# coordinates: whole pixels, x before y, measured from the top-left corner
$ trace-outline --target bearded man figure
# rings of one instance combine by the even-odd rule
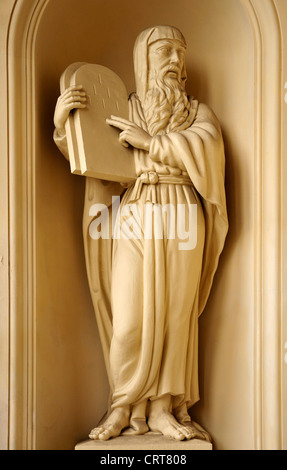
[[[90,438],[105,440],[123,433],[144,434],[150,430],[178,440],[197,438],[210,440],[208,434],[189,417],[188,409],[199,400],[198,379],[198,318],[205,306],[228,230],[224,182],[224,149],[220,126],[216,117],[209,107],[187,96],[185,89],[186,73],[185,62],[186,42],[179,29],[168,26],[157,26],[143,31],[136,40],[134,51],[136,90],[129,98],[130,108],[129,120],[112,116],[107,122],[121,130],[119,139],[122,144],[133,146],[137,175],[137,181],[125,189],[117,183],[109,183],[90,178],[86,182],[86,198],[83,224],[87,271],[111,389],[110,409],[107,418],[90,433]],[[135,207],[143,223],[140,229],[141,236],[116,238],[112,240],[92,240],[89,236],[89,227],[93,220],[88,211],[92,204],[100,202],[111,207],[112,195],[122,195],[120,207]],[[68,158],[64,126],[70,111],[75,108],[83,108],[87,105],[85,93],[80,86],[70,88],[59,98],[55,113],[55,141],[64,155]],[[196,225],[198,242],[192,247],[182,247],[178,234],[170,238],[170,226],[163,212],[166,206],[174,207],[174,220],[179,221],[184,207],[184,220],[189,220],[189,210],[192,205],[197,207]],[[144,237],[143,229],[147,206],[154,208],[154,219],[161,217],[163,236],[157,237],[153,226],[152,236]],[[119,209],[117,218],[120,226],[124,224],[125,212]]]

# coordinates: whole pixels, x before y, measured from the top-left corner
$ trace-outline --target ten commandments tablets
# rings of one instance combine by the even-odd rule
[[[119,130],[107,124],[106,119],[113,115],[129,119],[129,111],[127,91],[121,79],[111,70],[103,66],[95,64],[75,63],[67,68],[61,78],[61,92],[73,85],[82,85],[88,97],[88,105],[86,109],[78,109],[71,113],[66,124],[66,129],[71,169],[72,173],[93,177],[105,180],[121,182],[130,182],[136,179],[134,158],[132,148],[123,147],[118,140]]]

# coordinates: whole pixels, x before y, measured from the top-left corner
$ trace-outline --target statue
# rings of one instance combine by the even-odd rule
[[[198,318],[205,306],[228,230],[224,182],[224,148],[220,126],[216,117],[208,106],[188,97],[185,90],[186,74],[185,60],[186,42],[178,28],[167,26],[156,26],[143,31],[137,38],[134,49],[134,65],[137,91],[129,96],[129,119],[111,115],[106,124],[120,130],[119,139],[120,143],[133,149],[137,180],[128,184],[86,177],[86,195],[83,222],[84,243],[88,277],[111,390],[110,406],[107,418],[90,433],[90,438],[104,440],[123,434],[144,434],[150,430],[177,440],[197,438],[210,440],[209,434],[189,417],[188,409],[199,400],[198,379]],[[57,102],[54,119],[55,127],[54,140],[64,155],[69,159],[65,126],[72,109],[87,109],[87,96],[81,84],[75,84],[62,93]],[[125,237],[91,237],[91,227],[99,215],[91,210],[92,205],[100,203],[108,208],[109,220],[115,217],[113,202],[121,197],[116,214],[117,223],[123,228],[128,219]],[[177,227],[180,220],[195,224],[196,236],[192,243],[182,243],[183,237],[169,222],[176,221]],[[156,227],[149,228],[147,237],[140,224],[147,216],[150,212],[153,223],[160,220],[161,236],[155,236]],[[129,237],[127,232],[132,229],[137,230],[137,236]],[[190,207],[197,209],[191,217]]]

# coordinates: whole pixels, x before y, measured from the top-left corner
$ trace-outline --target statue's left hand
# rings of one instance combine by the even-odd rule
[[[65,124],[69,116],[70,112],[74,109],[82,109],[86,108],[87,96],[83,89],[82,85],[76,85],[68,88],[64,91],[58,99],[57,102],[54,115],[54,123],[59,135],[65,135]]]
[[[130,121],[116,116],[111,116],[111,118],[106,120],[107,124],[111,125],[118,128],[122,130],[119,136],[119,140],[122,145],[128,147],[129,144],[135,148],[144,150],[149,152],[150,147],[150,143],[152,138],[149,134],[137,125]]]

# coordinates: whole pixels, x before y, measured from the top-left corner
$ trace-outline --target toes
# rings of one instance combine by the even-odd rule
[[[105,429],[107,428],[103,427],[97,427],[99,428],[95,428],[90,432],[89,437],[90,439],[97,440],[97,439],[102,440],[107,440],[111,437],[113,436],[112,428]]]
[[[89,438],[95,440],[101,440],[105,441],[111,438],[111,437],[115,437],[119,435],[120,433],[112,427],[105,428],[103,427],[99,427],[101,428],[96,428],[91,431],[89,435]]]
[[[193,427],[190,427],[182,429],[183,434],[184,433],[187,440],[196,439],[204,440],[208,442],[211,442],[211,439],[207,432],[201,431]]]
[[[110,429],[107,429],[105,430],[99,434],[99,440],[101,440],[105,441],[111,438],[109,437],[112,437],[112,434]]]
[[[90,440],[91,439],[94,439],[95,440],[99,438],[99,434],[104,431],[104,428],[103,427],[100,427],[96,428],[92,429],[92,430],[89,435]]]
[[[181,427],[181,431],[184,435],[187,440],[190,440],[196,438],[197,436],[193,429],[183,426]]]
[[[98,438],[101,440],[105,441],[111,438],[112,437],[116,437],[121,433],[121,429],[118,428],[114,426],[110,426],[105,429],[102,430],[104,431],[100,433]]]
[[[174,434],[173,438],[178,441],[181,441],[185,439],[186,438],[184,434],[179,431],[178,431]]]
[[[173,426],[169,428],[168,433],[169,436],[168,437],[172,438],[178,441],[181,441],[185,439],[186,437],[184,432],[183,431],[182,426],[178,426],[174,425]]]
[[[185,435],[181,432],[175,429],[165,434],[166,436],[170,438],[179,441],[181,441],[185,439]]]

